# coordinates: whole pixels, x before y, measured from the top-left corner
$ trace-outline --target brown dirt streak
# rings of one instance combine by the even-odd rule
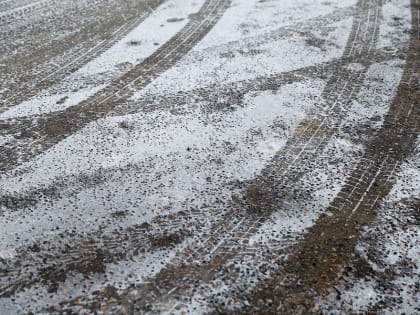
[[[0,277],[6,277],[10,279],[15,278],[12,282],[8,280],[9,284],[0,289],[0,296],[7,296],[22,287],[28,286],[34,281],[26,279],[24,268],[30,269],[33,266],[37,265],[49,270],[50,266],[42,263],[45,257],[49,257],[49,261],[53,261],[55,266],[55,272],[60,275],[67,269],[72,269],[67,266],[69,261],[80,263],[89,261],[92,256],[85,254],[90,252],[92,244],[83,240],[74,239],[73,243],[78,245],[68,253],[61,253],[53,259],[50,252],[60,252],[60,250],[49,247],[47,253],[43,250],[31,256],[31,259],[23,258],[32,247],[18,249],[18,253],[13,261],[8,261],[7,272]],[[33,206],[39,201],[37,198],[59,199],[61,195],[57,188],[65,189],[70,185],[75,185],[68,182],[72,179],[68,178],[55,183],[49,187],[38,190],[33,190],[22,196],[2,196],[0,203],[13,211],[22,210],[27,207]],[[302,78],[282,73],[275,77],[259,78],[250,82],[237,82],[246,93],[250,90],[261,90],[264,85],[267,88],[262,82],[270,81],[269,88],[275,88],[275,81],[283,77],[289,80]],[[158,222],[159,230],[164,228],[168,234],[174,227],[178,228],[184,224],[187,216],[183,213],[178,213],[178,220],[171,216],[155,218],[155,223]],[[108,240],[105,236],[100,233],[98,234],[93,234],[88,238],[101,240],[101,245],[105,248],[107,252],[116,254],[120,248],[119,245],[122,241],[120,233],[116,233],[114,238]],[[86,179],[91,183],[88,187],[99,184],[107,179],[111,170],[106,170],[105,175],[102,169],[96,175],[87,177],[82,175],[75,181],[85,183]],[[127,253],[132,252],[134,248],[142,248],[146,250],[150,247],[148,238],[136,238],[136,228],[132,228],[127,233],[130,239],[134,237],[135,241],[129,241],[134,244],[132,250],[124,249]],[[122,172],[135,171],[136,165],[128,165],[124,170],[116,169],[115,172]],[[208,90],[206,89],[193,90],[194,95],[208,95]],[[150,230],[142,234],[159,235],[159,231]],[[18,260],[21,261],[19,270],[14,270],[12,266],[16,264]],[[231,84],[221,90],[226,90],[226,93],[231,94]],[[299,73],[305,73],[309,70],[305,68],[297,71]],[[223,98],[224,94],[219,92],[218,94]],[[170,101],[165,96],[166,103]],[[175,100],[171,97],[171,103]],[[87,187],[84,183],[81,187]],[[142,227],[139,231],[143,231]],[[117,256],[124,257],[119,254]],[[52,274],[51,270],[48,274]]]
[[[241,104],[244,96],[251,91],[276,90],[282,85],[300,81],[310,77],[316,78],[323,77],[327,78],[340,65],[342,66],[349,63],[358,61],[363,62],[363,59],[358,60],[346,58],[331,61],[315,66],[311,66],[291,71],[270,76],[264,76],[251,80],[245,80],[223,85],[214,85],[209,87],[196,89],[191,91],[179,92],[172,95],[159,95],[147,96],[143,99],[124,106],[120,109],[116,109],[112,114],[115,115],[123,115],[127,113],[135,113],[139,110],[146,111],[153,111],[161,109],[170,108],[176,109],[187,102],[190,97],[196,101],[209,103],[208,108],[204,107],[204,111],[209,112],[230,109],[231,104]],[[0,195],[0,204],[11,211],[20,211],[36,205],[40,200],[47,197],[51,200],[60,198],[62,191],[76,185],[79,189],[72,189],[72,195],[83,188],[92,187],[105,181],[109,174],[116,173],[130,172],[136,169],[136,165],[126,165],[128,167],[103,170],[89,176],[82,174],[75,179],[73,177],[56,179],[50,186],[39,189],[30,189],[18,195]],[[10,135],[20,129],[15,126],[20,124],[18,122],[8,125],[0,125],[1,129],[6,130],[5,132]],[[381,62],[386,60],[393,56],[387,53],[379,52],[375,52],[374,56],[375,62]],[[295,132],[299,135],[301,131],[307,128],[301,128]],[[314,124],[304,126],[315,128]]]
[[[249,92],[269,90],[276,90],[283,85],[289,84],[304,80],[308,78],[328,78],[333,71],[337,71],[337,68],[346,64],[357,62],[362,64],[366,58],[347,58],[335,59],[331,61],[322,63],[315,66],[310,66],[287,72],[267,76],[263,76],[250,80],[245,80],[222,85],[216,84],[206,87],[193,90],[183,91],[172,94],[158,95],[146,95],[142,99],[126,104],[121,108],[116,108],[113,114],[117,116],[142,111],[146,112],[171,108],[175,109],[180,106],[187,103],[189,99],[200,102],[211,103],[206,111],[210,112],[229,109],[232,104],[236,105],[241,104],[244,97]],[[377,62],[385,61],[396,56],[378,51],[371,57]],[[223,101],[214,101],[219,98]]]
[[[302,143],[307,143],[312,141],[314,134],[310,128],[306,131],[302,129],[300,136],[296,137],[287,145],[288,151],[279,153],[272,163],[266,169],[261,177],[257,178],[246,192],[245,204],[241,205],[231,205],[230,209],[221,219],[222,229],[218,224],[211,229],[219,229],[218,235],[211,235],[206,244],[201,244],[192,259],[198,261],[210,252],[206,249],[209,244],[218,244],[218,248],[209,255],[214,258],[209,262],[198,265],[194,264],[190,258],[180,259],[180,265],[173,264],[165,268],[148,284],[135,290],[140,293],[133,304],[140,308],[147,308],[151,301],[156,301],[159,295],[159,300],[168,300],[172,296],[182,294],[183,291],[188,290],[188,286],[183,288],[173,287],[172,283],[177,283],[183,279],[200,279],[204,282],[203,275],[214,272],[228,259],[235,256],[236,252],[220,255],[216,252],[219,248],[226,252],[219,240],[227,236],[223,243],[234,242],[243,235],[248,235],[250,229],[256,229],[264,223],[275,210],[270,204],[281,202],[281,196],[277,190],[275,179],[285,180],[283,176],[278,176],[279,170],[279,161],[283,161],[282,157],[286,156],[286,161],[281,169],[295,179],[288,177],[288,181],[298,180],[305,170],[300,169],[297,173],[290,169],[291,161],[297,162],[296,156],[300,156],[305,151],[306,145],[302,147]],[[357,89],[363,79],[363,73],[358,73],[357,77],[350,81],[355,85],[354,89],[349,89],[336,93],[335,90],[338,84],[335,77],[330,80],[324,93],[335,96],[335,99],[330,97],[330,102],[337,103],[345,91],[347,97],[351,97],[353,91]],[[377,23],[367,25],[373,28],[369,33],[368,43],[363,47],[369,51],[377,36]],[[319,128],[317,132],[321,131],[321,143],[317,143],[318,150],[325,142],[325,133],[332,130]],[[354,27],[348,46],[359,39],[356,26]],[[349,80],[347,72],[343,69],[336,75],[345,82]],[[363,3],[359,2],[362,12],[368,14],[368,8]],[[244,211],[243,206],[251,210],[255,208],[255,212]],[[359,51],[358,56],[363,56],[364,51]],[[127,296],[128,292],[123,292],[121,296]],[[382,3],[372,2],[380,7]],[[354,56],[353,52],[349,52],[348,56]],[[255,188],[257,193],[251,193]],[[111,302],[107,307],[113,307]],[[360,16],[360,23],[364,22]],[[304,157],[303,163],[308,160]],[[341,113],[337,107],[336,112]],[[314,121],[319,125],[318,120]],[[368,0],[368,4],[373,3]]]
[[[34,78],[21,78],[22,84],[19,86],[18,93],[7,94],[5,99],[0,101],[4,104],[0,109],[0,113],[5,111],[11,107],[36,95],[45,89],[52,86],[65,78],[68,74],[76,71],[101,54],[145,20],[152,12],[156,8],[163,3],[164,0],[150,0],[144,3],[142,1],[138,7],[145,9],[140,15],[135,15],[129,16],[128,20],[122,26],[117,24],[122,22],[118,20],[101,27],[101,32],[104,33],[108,27],[109,36],[99,44],[91,43],[94,46],[86,51],[76,51],[70,54],[63,53],[68,49],[72,49],[74,39],[61,44],[54,43],[54,47],[50,47],[48,54],[31,51],[32,56],[29,58],[24,54],[23,58],[32,59],[35,54],[39,59],[29,65],[32,67],[38,63],[45,62],[44,58],[51,58],[51,52],[53,51],[57,54],[62,54],[62,58],[66,60],[64,64],[57,69],[56,67],[46,67],[41,73],[37,73]],[[113,33],[111,28],[116,22],[118,31]],[[20,73],[26,73],[25,69],[20,69]],[[19,67],[25,66],[25,64],[22,65],[18,62],[14,61],[14,63],[19,63]],[[92,24],[88,29],[93,28]]]
[[[231,1],[225,1],[224,6],[215,0],[207,0],[195,19],[191,21],[178,33],[155,52],[132,70],[115,80],[105,89],[97,93],[89,99],[77,105],[62,111],[43,116],[36,121],[28,120],[24,131],[38,135],[38,140],[34,143],[12,147],[0,148],[0,169],[4,171],[16,167],[18,163],[28,160],[41,153],[90,123],[104,117],[113,109],[131,96],[133,92],[132,88],[133,84],[140,89],[148,84],[162,73],[174,65],[186,54],[190,51],[193,46],[207,34],[217,21],[222,11]],[[217,14],[209,20],[207,14]],[[197,17],[205,16],[202,21],[197,21]]]
[[[1,202],[12,210],[18,210],[35,205],[39,200],[35,198],[45,198],[47,195],[49,199],[60,198],[61,194],[56,188],[61,186],[62,190],[72,184],[65,179],[55,183],[50,187],[44,188],[41,190],[36,190],[21,196],[3,196]],[[67,266],[69,261],[76,263],[87,263],[92,258],[88,254],[91,250],[91,243],[76,239],[72,242],[77,244],[69,254],[61,253],[53,259],[50,257],[49,261],[53,261],[55,265],[55,272],[59,274],[63,273],[67,269],[72,269]],[[31,285],[32,281],[25,280],[25,272],[8,267],[8,272],[1,276],[11,278],[18,271],[14,281],[1,289],[0,290],[2,296],[7,296],[14,292],[20,288]],[[107,252],[111,253],[115,256],[122,257],[120,252],[122,239],[118,233],[111,240],[100,233],[98,234],[92,234],[89,238],[101,240],[101,246],[105,248]],[[173,216],[155,218],[153,225],[158,221],[159,230],[165,229],[165,233],[169,233],[171,229],[176,228],[177,229],[184,224],[188,214],[180,213],[177,221]],[[253,82],[238,82],[239,86],[246,89],[259,90],[262,88],[259,83],[266,81],[270,81],[269,88],[274,88],[275,82],[280,78],[285,76],[289,82],[290,78],[299,79],[299,77],[290,76],[284,73],[274,77],[264,78],[259,78]],[[127,232],[128,237],[132,239],[131,244],[136,244],[130,249],[123,248],[126,253],[131,253],[137,248],[142,248],[142,250],[149,250],[149,238],[141,238],[134,227]],[[24,259],[20,268],[29,268],[36,265],[44,265],[42,262],[45,257],[42,252],[33,255],[31,259]],[[106,175],[102,170],[92,177],[87,178],[91,185],[80,185],[80,187],[90,187],[104,181],[110,171],[106,169]],[[155,231],[151,229],[146,233],[145,231],[140,234],[156,235],[158,239],[160,231]],[[135,170],[136,165],[130,165],[124,170],[119,169],[114,171],[122,172]],[[194,95],[207,94],[207,89],[194,90]],[[175,99],[180,98],[179,94],[177,94],[178,98],[174,97],[167,98],[163,97],[167,103],[173,103]],[[22,247],[18,252],[26,253],[31,250]],[[87,177],[82,176],[75,181],[85,182]],[[304,74],[308,69],[298,69],[296,72]],[[231,89],[230,85],[221,90],[225,90],[230,94]],[[53,249],[49,246],[47,256],[50,256]],[[250,228],[245,234],[248,234],[256,228]],[[19,254],[15,256],[15,260],[22,259]],[[9,261],[8,264],[14,265],[16,262]],[[388,56],[379,56],[380,60]],[[233,216],[224,219],[233,220]],[[186,96],[181,96],[181,100],[185,97]],[[308,67],[311,69],[317,67]],[[142,227],[139,231],[143,231]],[[48,264],[45,268],[49,268]]]
[[[104,272],[105,264],[115,262],[135,256],[139,253],[174,246],[182,242],[187,235],[182,229],[166,229],[159,226],[159,220],[182,221],[184,225],[188,218],[188,214],[174,216],[158,217],[151,223],[133,226],[122,233],[118,229],[114,231],[112,237],[104,234],[98,233],[81,236],[83,240],[76,241],[76,245],[58,244],[53,246],[49,244],[45,245],[41,242],[36,242],[27,248],[18,250],[17,255],[21,259],[10,261],[0,260],[0,278],[4,284],[0,285],[0,297],[8,297],[39,282],[49,286],[59,287],[60,283],[59,278],[64,280],[72,273],[92,274],[99,272]],[[100,260],[101,264],[97,265]]]
[[[172,41],[167,46],[172,50],[166,57],[172,58],[172,63],[174,60],[172,53],[180,46],[171,44],[178,42],[189,41],[187,46],[184,47],[184,55],[196,43],[215,25],[229,5],[231,1],[214,1],[208,0],[200,12],[200,16],[204,17],[203,22],[193,22],[193,28],[189,25],[185,27],[189,30],[184,33],[179,33],[177,39]],[[106,257],[111,257],[121,255],[125,256],[139,247],[138,243],[145,244],[146,248],[150,242],[150,238],[141,233],[143,229],[133,227],[132,231],[127,231],[128,235],[121,235],[121,237],[115,237],[108,242],[104,240],[105,247],[110,254]],[[58,257],[66,256],[65,261],[61,261],[64,265],[56,265],[57,274],[61,274],[63,270],[74,270],[71,266],[75,263],[80,264],[88,263],[93,256],[88,255],[92,248],[91,244],[87,243],[81,243],[83,244],[80,248],[80,244],[76,246],[76,251],[80,256],[76,258],[63,252]],[[2,287],[0,292],[1,296],[9,296],[24,287],[32,285],[36,280],[31,276],[28,278],[19,267],[17,277],[19,280]],[[125,238],[134,238],[130,241],[131,245],[128,249],[121,246],[120,241]],[[3,277],[10,277],[14,269],[7,267],[8,271],[2,269]],[[152,241],[152,246],[162,242],[162,237],[154,234],[155,242]],[[32,263],[36,263],[36,258],[43,259],[34,256],[34,260],[30,262],[27,267],[31,267]],[[70,265],[66,262],[70,256],[73,261]],[[182,218],[172,219],[168,221],[184,220]],[[48,275],[52,276],[54,274],[48,269]],[[176,238],[174,239],[182,240],[182,237]],[[162,49],[159,54],[165,53]],[[161,59],[165,62],[165,57]],[[160,55],[155,57],[159,59]],[[23,273],[23,279],[20,278]],[[191,37],[192,34],[196,37]],[[158,243],[156,240],[161,240]],[[206,20],[210,17],[209,21]],[[123,252],[120,251],[124,248]]]
[[[283,270],[279,276],[265,283],[264,288],[256,296],[252,306],[243,310],[244,315],[252,312],[253,307],[258,306],[260,314],[271,314],[274,310],[287,314],[293,309],[303,308],[307,311],[311,310],[314,304],[312,299],[319,294],[325,294],[328,288],[332,287],[340,274],[340,270],[352,265],[354,249],[361,236],[359,227],[371,225],[376,217],[380,203],[389,193],[393,186],[392,177],[400,164],[413,151],[420,129],[419,85],[420,64],[418,53],[420,49],[420,40],[418,27],[420,7],[418,0],[412,0],[412,37],[404,74],[396,96],[381,128],[374,139],[368,144],[365,156],[351,177],[358,177],[358,174],[366,174],[355,184],[351,182],[346,184],[342,190],[342,194],[334,200],[327,210],[332,216],[323,215],[305,236],[303,240],[295,246],[290,257],[284,265],[287,275]],[[289,287],[274,292],[273,289],[286,277],[294,281]],[[275,301],[271,307],[262,305],[259,300],[263,298]],[[301,281],[303,285],[296,285]],[[359,195],[353,192],[360,191]]]

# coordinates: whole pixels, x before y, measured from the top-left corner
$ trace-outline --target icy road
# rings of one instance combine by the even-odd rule
[[[420,314],[420,0],[0,0],[0,315],[71,314]]]

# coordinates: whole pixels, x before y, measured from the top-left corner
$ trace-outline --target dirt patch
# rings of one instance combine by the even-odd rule
[[[184,238],[182,235],[175,233],[170,233],[172,234],[157,235],[150,237],[151,247],[154,249],[159,248],[172,247],[182,242]]]
[[[109,260],[109,257],[102,251],[98,249],[93,253],[89,259],[82,259],[79,261],[71,264],[66,267],[69,269],[64,269],[58,268],[54,265],[43,268],[39,271],[39,275],[42,280],[43,284],[48,286],[48,293],[56,292],[61,284],[65,281],[68,275],[68,270],[72,270],[82,274],[88,276],[92,275],[96,273],[105,273],[106,269],[106,264]]]
[[[114,218],[122,218],[126,217],[129,213],[126,211],[116,211],[114,212],[110,215]]]
[[[276,203],[274,199],[275,195],[270,187],[261,182],[262,183],[256,183],[251,185],[246,191],[243,197],[242,204],[245,205],[250,213],[258,214],[262,214],[267,212],[271,212],[276,208]]]
[[[48,286],[48,292],[51,293],[55,292],[58,290],[60,283],[64,283],[67,277],[66,272],[62,271],[60,272],[56,270],[53,266],[49,266],[51,267],[44,268],[40,270],[39,274],[42,280],[43,284]]]

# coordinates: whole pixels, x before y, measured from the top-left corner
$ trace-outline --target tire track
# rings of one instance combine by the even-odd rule
[[[0,169],[4,171],[16,167],[16,165],[28,160],[41,153],[82,128],[89,123],[106,116],[110,111],[130,97],[134,93],[134,88],[140,89],[148,84],[179,61],[198,42],[206,35],[217,22],[229,5],[230,1],[208,0],[197,14],[182,30],[150,56],[132,70],[115,80],[106,88],[80,104],[59,112],[44,116],[36,120],[29,120],[25,122],[25,132],[37,136],[29,143],[22,143],[14,147],[5,147],[0,150]]]
[[[247,233],[250,235],[255,232],[254,230],[250,231],[249,229]],[[164,279],[163,277],[162,279]],[[264,220],[264,219],[263,218],[263,220]],[[242,233],[242,232],[241,231],[241,233]]]
[[[181,296],[185,294],[192,283],[200,280],[205,282],[204,275],[208,275],[214,272],[230,258],[235,256],[236,252],[231,251],[240,239],[245,239],[254,234],[276,209],[272,205],[281,204],[283,192],[292,188],[292,184],[297,181],[311,167],[309,161],[324,147],[328,140],[336,132],[334,128],[345,113],[346,106],[359,89],[363,81],[367,68],[353,72],[341,67],[337,67],[335,74],[329,81],[323,94],[327,104],[318,104],[313,118],[305,119],[284,149],[276,155],[272,162],[253,183],[248,184],[244,194],[244,200],[236,204],[228,205],[226,211],[220,214],[212,214],[215,223],[211,229],[202,231],[197,235],[197,239],[204,240],[194,248],[189,248],[189,254],[182,255],[163,270],[146,285],[135,288],[136,295],[132,290],[124,291],[116,300],[121,303],[123,299],[130,299],[130,305],[136,307],[137,311],[148,309],[158,301],[165,302],[176,296]],[[359,13],[355,18],[353,29],[345,51],[344,57],[348,58],[365,57],[365,67],[372,63],[369,57],[376,42],[378,34],[378,24],[382,1],[359,1],[358,6]],[[111,309],[115,305],[111,303],[105,309]],[[173,283],[181,284],[174,288]],[[94,299],[95,303],[100,302]]]
[[[56,4],[60,2],[59,0],[41,0],[39,1],[23,1],[23,3],[15,3],[4,4],[4,6],[0,3],[0,22],[10,22],[7,20],[16,20],[23,16],[35,13],[35,12]]]
[[[0,294],[6,296],[25,286],[38,282],[41,276],[35,276],[34,269],[41,270],[49,270],[48,275],[50,279],[58,279],[68,271],[81,270],[73,266],[81,266],[91,264],[96,258],[96,252],[99,248],[105,260],[109,262],[127,258],[133,256],[135,251],[140,248],[145,251],[151,250],[149,238],[176,235],[179,240],[191,236],[192,231],[199,230],[208,212],[191,213],[187,211],[176,214],[156,218],[145,228],[132,227],[122,233],[117,231],[115,237],[96,232],[90,233],[88,237],[76,236],[66,243],[73,244],[70,252],[60,250],[60,246],[40,246],[35,244],[53,244],[55,242],[44,239],[39,240],[34,244],[18,249],[13,259],[4,263],[3,270],[7,270],[0,278],[8,278],[8,285],[0,289]],[[21,197],[11,196],[3,196],[1,203],[12,210],[22,210],[27,206],[34,206],[39,199],[58,199],[62,197],[62,191],[68,191],[72,194],[76,193],[78,189],[72,190],[72,186],[86,189],[107,181],[111,181],[114,173],[122,176],[126,173],[135,172],[145,172],[136,165],[128,165],[125,169],[102,170],[92,176],[82,175],[76,178],[66,178],[54,183],[50,186]],[[308,71],[314,71],[312,75],[319,78],[320,72],[327,76],[330,63],[326,63],[325,68],[316,66],[301,69],[287,73],[283,73],[273,77],[258,78],[253,82],[240,82],[234,83],[248,91],[254,88],[263,89],[267,88],[274,89],[286,81],[303,79],[304,75],[308,76]],[[224,88],[220,89],[231,95],[231,83]],[[129,239],[128,246],[121,247],[120,244]],[[92,244],[89,239],[99,240],[98,243]],[[384,59],[390,56],[381,54],[379,58]],[[220,96],[223,100],[226,96],[220,92]],[[12,267],[16,265],[20,265],[19,270]],[[224,219],[219,215],[216,221]],[[32,248],[38,248],[34,255]],[[246,248],[242,250],[249,252],[251,248]],[[198,91],[207,93],[205,88]],[[190,223],[186,229],[186,222]],[[230,245],[222,247],[226,249]],[[50,269],[54,264],[54,270]],[[68,192],[64,193],[68,197]],[[351,62],[355,60],[347,60]]]
[[[326,25],[335,23],[352,16],[355,12],[354,6],[350,6],[337,9],[327,14],[315,17],[302,21],[280,27],[277,29],[258,36],[246,37],[238,41],[233,41],[220,45],[211,46],[202,50],[203,51],[212,51],[220,49],[234,51],[245,44],[251,47],[264,44],[274,40],[279,40],[294,35],[299,34],[306,35],[314,30],[319,30],[326,27]]]
[[[225,11],[230,5],[230,1],[218,0],[207,0],[197,14],[196,18],[187,24],[182,31],[181,31],[142,64],[136,67],[135,71],[130,72],[122,78],[118,79],[110,89],[106,95],[100,94],[85,104],[80,105],[77,109],[82,112],[72,112],[74,119],[81,117],[85,118],[80,122],[73,119],[73,123],[82,126],[82,125],[106,115],[108,111],[112,109],[123,98],[114,94],[124,90],[126,84],[132,84],[137,80],[146,78],[143,84],[147,83],[181,59],[192,47],[206,35],[222,16]],[[8,296],[17,290],[22,288],[26,285],[33,284],[35,280],[31,274],[28,279],[26,278],[18,283],[12,283],[1,288],[0,296]],[[79,257],[83,263],[93,258],[89,254],[93,248],[89,247],[88,253],[84,252],[84,257]],[[112,240],[117,249],[120,250],[121,246],[121,239],[118,237]],[[10,266],[2,270],[3,276],[9,275],[13,268],[9,269]],[[137,234],[141,234],[142,230],[134,229],[133,236],[135,240]],[[61,130],[58,136],[66,136],[67,129]],[[72,266],[67,263],[64,267],[66,271]],[[107,251],[111,251],[113,245],[107,247]],[[96,113],[92,110],[98,109]],[[128,236],[124,235],[121,237],[125,238]],[[141,235],[142,241],[145,237]],[[86,113],[82,110],[89,110]],[[89,115],[84,117],[84,113]],[[127,253],[131,252],[127,248]],[[131,247],[135,249],[136,245]],[[80,246],[78,252],[80,255]],[[103,104],[103,108],[99,109]],[[174,217],[174,222],[177,222]]]
[[[245,94],[255,91],[277,90],[283,85],[296,82],[310,78],[328,78],[336,67],[356,62],[364,63],[364,58],[359,60],[354,58],[343,58],[313,66],[306,67],[288,72],[267,76],[263,76],[250,80],[246,80],[225,84],[218,84],[189,91],[183,91],[167,95],[147,95],[142,99],[128,104],[124,104],[123,108],[116,108],[112,114],[117,116],[135,113],[139,111],[153,111],[167,109],[175,110],[188,102],[192,99],[204,105],[202,109],[205,114],[218,111],[231,110],[232,103],[241,107]],[[34,188],[19,194],[6,194],[0,195],[0,205],[11,211],[20,211],[35,206],[42,199],[56,200],[62,197],[66,190],[66,196],[72,195],[79,191],[105,182],[113,173],[122,173],[135,171],[137,165],[129,165],[123,168],[101,170],[91,175],[82,174],[76,177],[59,178],[45,188]],[[376,64],[394,57],[394,55],[384,51],[375,51],[372,57]],[[14,134],[9,130],[13,130],[14,125],[0,125],[7,135]]]
[[[52,74],[57,71],[56,66],[50,65],[43,66],[43,71],[38,75],[43,76],[35,81],[30,79],[28,83],[20,88],[18,94],[15,93],[3,100],[0,100],[3,104],[2,108],[0,108],[0,113],[17,104],[36,95],[42,90],[60,80],[64,78],[68,74],[74,72],[87,62],[81,63],[77,62],[78,66],[72,65],[74,61],[80,59],[79,52],[76,52],[66,57],[66,60],[72,60],[59,71],[58,75],[54,76]],[[300,22],[280,28],[261,37],[255,38],[246,38],[242,43],[247,42],[247,45],[261,44],[273,39],[283,38],[298,33],[304,33],[315,28],[319,28],[323,27],[326,20],[329,23],[340,20],[344,17],[348,16],[354,11],[352,7],[348,7],[336,10],[332,13],[307,20],[307,23]],[[214,47],[214,49],[220,49],[222,46],[226,50],[236,51],[235,45],[239,43],[235,41],[223,45]],[[102,51],[93,55],[94,56],[87,61],[91,60],[105,50],[100,50]],[[104,49],[110,48],[112,44],[101,43],[101,45],[109,46]],[[205,51],[209,50],[211,48],[207,48]],[[121,39],[121,35],[117,40]],[[90,50],[86,53],[89,54]]]
[[[65,57],[68,62],[58,68],[55,65],[45,66],[42,72],[37,75],[38,77],[36,81],[29,80],[19,87],[18,93],[8,95],[6,99],[0,101],[4,104],[0,109],[0,114],[11,107],[20,103],[30,98],[35,96],[43,90],[52,86],[63,79],[69,74],[75,72],[110,48],[134,29],[146,19],[156,8],[162,4],[165,0],[149,0],[139,5],[143,10],[134,15],[126,22],[108,37],[86,51],[76,51],[70,54]]]
[[[354,63],[365,65],[365,57],[342,57],[330,61],[311,66],[267,76],[263,76],[249,80],[243,80],[222,85],[218,84],[214,84],[207,87],[186,91],[182,91],[171,94],[159,95],[146,95],[139,100],[126,104],[122,107],[114,110],[116,116],[136,113],[140,111],[148,112],[170,108],[174,109],[188,103],[188,101],[193,100],[208,105],[203,109],[206,113],[210,112],[230,109],[232,104],[241,106],[245,95],[250,92],[272,90],[278,89],[283,85],[288,84],[309,78],[315,78],[328,79],[334,72],[337,68]],[[385,51],[373,51],[371,61],[377,63],[385,61],[395,57],[394,52],[390,53]]]
[[[68,231],[72,239],[68,244],[58,243],[51,243],[44,241],[34,243],[26,248],[18,249],[13,259],[0,259],[0,279],[2,279],[0,289],[0,298],[9,297],[18,292],[39,283],[46,285],[55,291],[65,278],[75,273],[88,274],[102,271],[106,264],[137,256],[138,254],[176,245],[182,242],[184,238],[191,235],[191,231],[182,228],[193,214],[184,212],[171,215],[155,217],[152,222],[133,226],[124,231],[114,230],[111,235],[96,232],[77,236]],[[172,225],[159,226],[161,221],[172,222]],[[73,243],[77,245],[67,245]]]
[[[253,300],[253,306],[245,309],[243,313],[247,314],[258,308],[260,314],[271,314],[273,310],[288,313],[300,304],[303,311],[310,311],[314,305],[312,300],[318,295],[325,294],[327,289],[332,287],[340,275],[340,271],[352,266],[354,249],[362,234],[359,227],[371,225],[376,217],[381,202],[390,192],[394,183],[394,176],[399,166],[413,150],[420,131],[420,109],[419,104],[420,76],[420,61],[418,57],[420,46],[420,2],[416,0],[411,0],[412,16],[412,37],[402,80],[396,96],[386,117],[383,125],[372,141],[368,144],[365,155],[347,180],[346,184],[331,204],[326,211],[333,215],[323,215],[292,251],[290,258],[284,264],[288,274],[282,271],[270,281],[266,282],[264,288]],[[273,285],[286,278],[295,279],[288,287],[273,292]],[[263,296],[275,301],[270,308],[257,301]],[[296,284],[301,281],[301,285]],[[283,304],[279,305],[280,300]]]
[[[272,162],[262,172],[245,190],[243,199],[238,205],[234,205],[222,216],[220,222],[200,238],[206,240],[191,250],[194,254],[182,257],[163,270],[148,284],[135,290],[140,292],[133,303],[144,310],[150,303],[155,304],[157,300],[165,302],[176,296],[182,296],[184,291],[183,285],[173,286],[174,283],[187,285],[197,279],[204,281],[203,276],[213,273],[237,253],[231,249],[237,247],[238,241],[247,239],[257,231],[262,224],[268,220],[282,202],[284,196],[303,175],[313,167],[310,162],[322,151],[328,141],[337,132],[336,127],[346,112],[346,107],[360,88],[368,67],[371,61],[369,57],[377,40],[380,14],[382,6],[382,1],[359,1],[358,6],[359,13],[355,18],[353,27],[344,54],[344,58],[361,57],[365,58],[365,69],[353,72],[339,66],[327,84],[323,93],[326,104],[320,104],[312,111],[311,116],[305,119],[298,127],[294,135],[280,152],[274,157]],[[196,261],[205,261],[202,265]]]

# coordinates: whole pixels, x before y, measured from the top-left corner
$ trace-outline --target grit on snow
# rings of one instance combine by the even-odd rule
[[[0,0],[0,314],[420,314],[420,177],[419,102],[420,0]]]

